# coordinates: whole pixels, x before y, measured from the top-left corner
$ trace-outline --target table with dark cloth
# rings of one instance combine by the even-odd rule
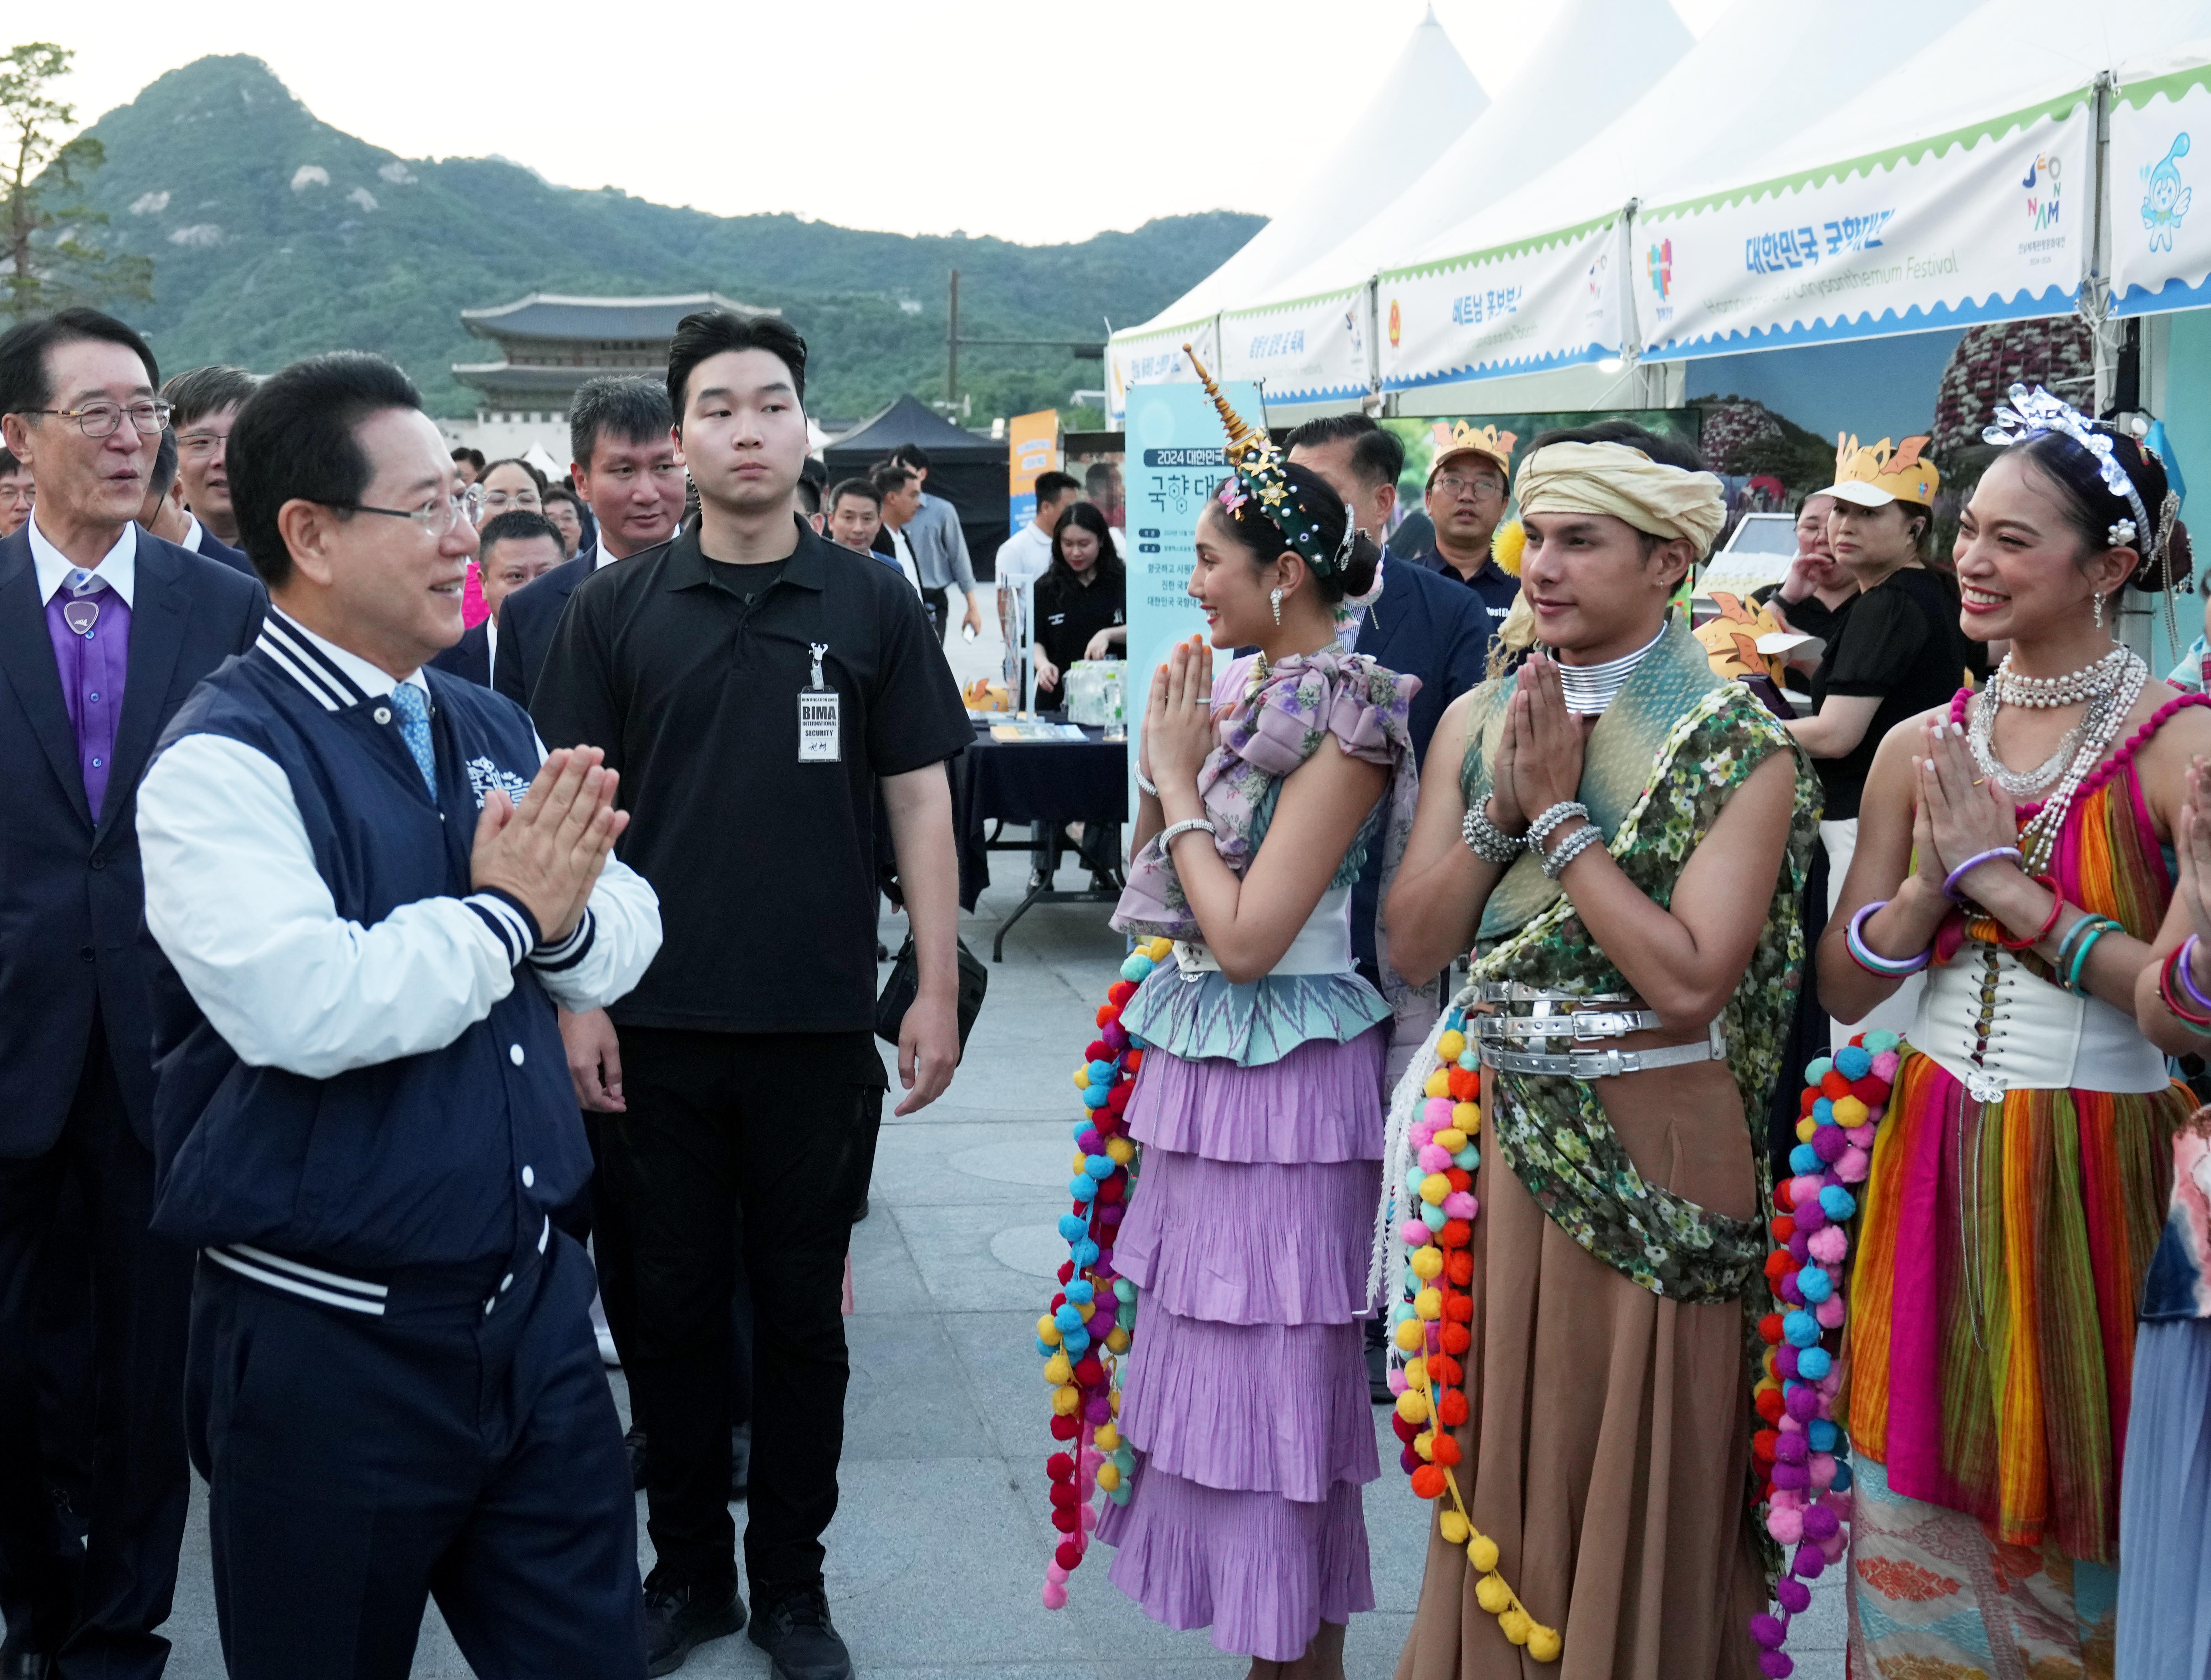
[[[990,735],[990,723],[978,722],[972,746],[952,764],[953,797],[960,851],[960,903],[972,912],[988,879],[990,851],[1029,851],[1032,843],[1025,827],[1033,822],[1057,825],[1076,821],[1120,825],[1127,820],[1127,741],[1106,741],[1100,728],[1085,728],[1083,741],[1000,741]],[[1036,902],[1104,902],[1109,895],[1089,891],[1061,892],[1047,885],[1030,892],[1000,928],[993,952],[996,961],[1007,930]],[[995,837],[1009,823],[1024,828],[1019,839]]]

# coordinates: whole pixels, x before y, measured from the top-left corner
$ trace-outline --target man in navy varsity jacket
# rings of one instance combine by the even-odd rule
[[[258,583],[136,528],[164,424],[153,358],[124,323],[87,309],[18,325],[0,339],[0,438],[34,476],[36,511],[0,544],[0,760],[8,779],[0,829],[0,1067],[9,1098],[0,1112],[0,1594],[12,1619],[0,1666],[9,1680],[47,1675],[158,1676],[169,1647],[154,1631],[169,1615],[190,1486],[179,1423],[190,1255],[148,1233],[154,1189],[152,1053],[134,803],[139,777],[163,728],[202,676],[251,644],[266,601]],[[97,1379],[88,1547],[61,1531],[46,1484],[71,1480],[42,1453],[34,1371],[45,1364],[66,1394]],[[89,1373],[72,1345],[39,1333],[39,1267],[88,1252],[93,1278]],[[49,1247],[64,1206],[84,1222]],[[59,1279],[82,1302],[82,1273]]]
[[[185,1385],[186,1441],[207,1479],[218,1617],[233,1680],[405,1676],[430,1593],[477,1674],[636,1677],[644,1670],[633,1506],[620,1429],[589,1325],[590,1263],[548,1218],[579,1192],[591,1169],[553,1008],[595,1009],[629,990],[660,945],[653,892],[609,853],[625,821],[596,748],[545,753],[519,707],[425,664],[461,634],[461,585],[476,545],[447,451],[406,377],[378,357],[316,357],[272,377],[245,403],[233,435],[232,498],[273,606],[257,645],[201,684],[167,729],[140,794],[148,930],[170,965],[155,975],[157,1231],[199,1249]]]

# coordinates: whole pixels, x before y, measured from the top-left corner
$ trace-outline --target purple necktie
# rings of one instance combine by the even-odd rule
[[[66,708],[76,744],[87,801],[96,822],[101,813],[111,770],[125,683],[131,618],[130,604],[96,572],[73,568],[46,605],[46,619]]]

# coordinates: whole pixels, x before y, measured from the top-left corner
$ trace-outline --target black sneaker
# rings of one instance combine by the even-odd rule
[[[784,1590],[761,1602],[748,1636],[770,1656],[773,1680],[851,1680],[853,1671],[846,1647],[831,1623],[826,1594],[819,1585]]]
[[[657,1586],[649,1579],[644,1590],[647,1675],[663,1676],[681,1667],[694,1647],[737,1632],[746,1625],[746,1612],[733,1577],[715,1582]]]

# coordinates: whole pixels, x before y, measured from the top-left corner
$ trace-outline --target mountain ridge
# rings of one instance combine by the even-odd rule
[[[498,158],[408,159],[323,123],[257,57],[209,56],[166,74],[92,126],[108,157],[82,196],[110,219],[104,243],[154,258],[154,303],[129,310],[171,370],[221,359],[264,370],[313,350],[359,347],[390,355],[409,372],[436,414],[472,413],[474,395],[451,378],[451,363],[488,360],[492,347],[461,327],[459,310],[504,305],[533,291],[593,295],[662,295],[709,291],[783,311],[809,341],[809,407],[830,415],[863,415],[908,390],[927,399],[942,396],[947,271],[961,270],[961,329],[976,336],[1102,340],[1106,320],[1142,320],[1228,257],[1264,221],[1228,210],[1160,220],[1070,245],[1027,247],[996,239],[857,231],[786,212],[731,217],[656,203],[619,189],[555,187],[527,166]],[[978,417],[1068,405],[1069,390],[1101,384],[1099,364],[1057,354],[961,347],[961,384]]]

